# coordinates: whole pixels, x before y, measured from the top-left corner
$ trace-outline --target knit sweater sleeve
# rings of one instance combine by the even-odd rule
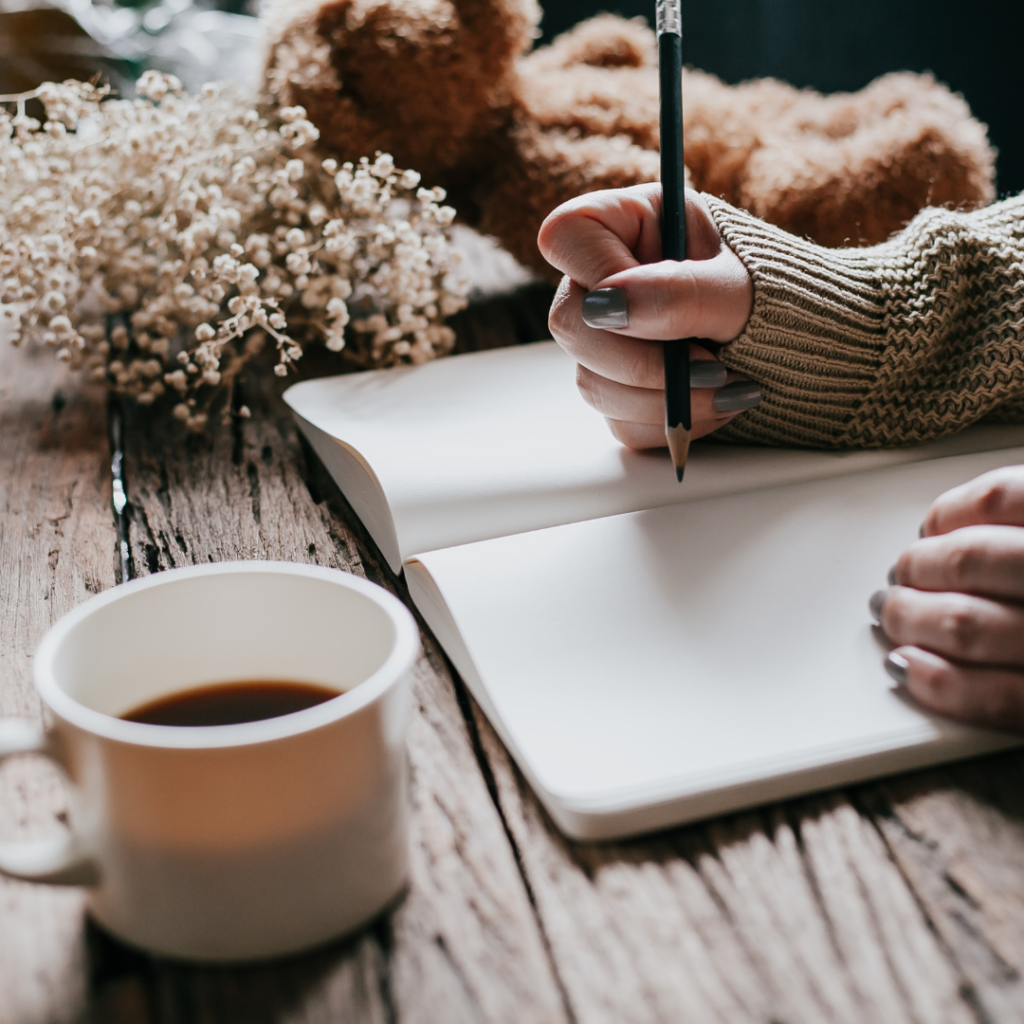
[[[1024,195],[969,213],[928,208],[885,244],[867,248],[827,249],[798,238],[712,197],[704,197],[723,237],[753,276],[753,312],[742,335],[721,350],[721,360],[762,384],[763,403],[733,420],[714,436],[735,442],[838,448],[891,446],[943,436],[984,418],[1024,420]]]

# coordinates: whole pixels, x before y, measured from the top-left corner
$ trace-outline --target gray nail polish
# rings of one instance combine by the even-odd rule
[[[919,528],[918,538],[925,538],[925,525],[923,522]]]
[[[909,661],[901,655],[895,652],[891,652],[887,655],[884,665],[885,669],[895,682],[898,688],[904,688],[907,683],[907,674],[910,667]]]
[[[626,296],[621,288],[602,288],[590,291],[583,298],[581,308],[582,318],[589,327],[600,329],[620,329],[628,326],[629,320]]]
[[[713,399],[713,407],[718,412],[728,413],[742,411],[752,408],[760,403],[762,396],[760,388],[755,382],[747,380],[739,380],[720,388]]]
[[[873,593],[869,601],[869,611],[876,623],[880,623],[882,608],[887,596],[887,590],[879,590]]]
[[[890,569],[888,573],[887,579],[890,586],[897,585],[897,566],[893,565]]]
[[[713,360],[690,360],[689,367],[691,388],[707,389],[714,388],[720,388],[726,384],[728,370],[725,365]]]

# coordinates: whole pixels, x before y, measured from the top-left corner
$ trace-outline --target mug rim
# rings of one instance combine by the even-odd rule
[[[182,749],[212,749],[264,743],[306,733],[343,719],[378,700],[404,677],[412,667],[420,650],[419,631],[411,612],[396,596],[373,582],[338,569],[281,561],[246,560],[203,564],[169,569],[120,584],[92,597],[62,616],[45,634],[36,651],[33,668],[35,686],[45,705],[61,718],[85,732],[129,745]],[[250,722],[211,726],[168,726],[128,721],[93,709],[72,697],[57,684],[53,663],[60,645],[77,626],[98,610],[148,589],[188,578],[249,573],[302,577],[324,581],[358,592],[382,609],[395,627],[394,644],[383,664],[362,682],[322,703],[291,714]]]

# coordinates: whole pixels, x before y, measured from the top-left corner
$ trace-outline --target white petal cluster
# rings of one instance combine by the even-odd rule
[[[260,111],[231,85],[207,85],[199,96],[188,96],[175,77],[149,71],[139,80],[136,100],[117,99],[81,82],[49,83],[0,107],[0,315],[14,320],[14,341],[38,341],[120,394],[148,406],[170,391],[174,415],[192,429],[202,429],[214,402],[231,389],[240,369],[270,338],[278,353],[274,372],[284,377],[307,343],[319,340],[361,368],[423,362],[450,351],[454,338],[442,320],[466,304],[448,231],[454,215],[441,189],[423,189],[416,171],[396,169],[389,155],[343,164],[316,155],[318,133],[300,106]],[[34,96],[44,104],[45,122],[26,115],[26,101]]]

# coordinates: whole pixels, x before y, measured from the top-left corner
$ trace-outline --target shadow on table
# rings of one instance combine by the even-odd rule
[[[319,1003],[330,1020],[386,1020],[387,991],[386,968],[391,939],[390,918],[392,911],[355,935],[301,955],[246,965],[206,966],[151,957],[118,941],[90,921],[86,926],[89,987],[89,1024],[155,1024],[159,1022],[216,1021],[220,1024],[260,1024],[284,1020]]]

